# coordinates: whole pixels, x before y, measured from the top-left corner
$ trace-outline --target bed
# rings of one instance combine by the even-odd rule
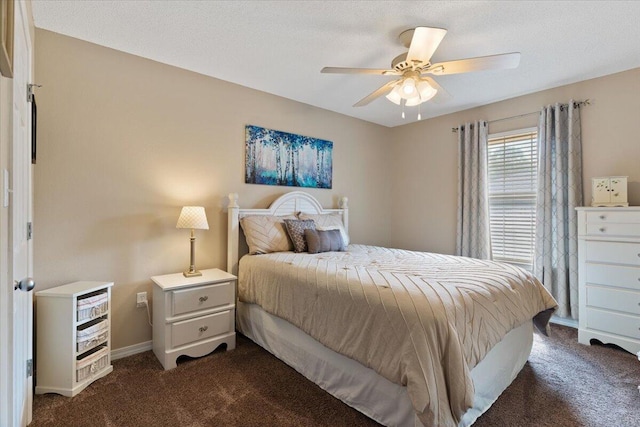
[[[228,219],[228,271],[238,275],[237,327],[239,331],[334,396],[382,424],[392,426],[468,426],[484,413],[513,380],[524,365],[531,350],[534,325],[543,332],[557,304],[540,283],[527,272],[509,265],[460,257],[353,244],[340,252],[298,253],[287,249],[285,242],[273,251],[258,246],[284,240],[280,232],[263,225],[284,218],[313,218],[317,225],[330,218],[333,226],[339,218],[339,231],[344,240],[348,239],[348,209],[346,197],[340,200],[338,209],[325,209],[308,192],[292,191],[280,197],[267,209],[240,209],[236,193],[229,196]],[[250,220],[265,226],[256,231],[249,228]],[[240,225],[241,220],[250,244],[246,247]],[[249,249],[261,255],[246,255]]]

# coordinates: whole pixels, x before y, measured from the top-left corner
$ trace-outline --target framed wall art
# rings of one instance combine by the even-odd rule
[[[316,138],[263,128],[251,125],[247,125],[245,129],[245,146],[246,150],[245,161],[245,183],[273,185],[332,189],[332,158],[333,142]]]

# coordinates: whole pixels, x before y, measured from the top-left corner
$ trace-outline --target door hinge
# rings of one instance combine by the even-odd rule
[[[31,240],[32,238],[33,231],[32,222],[28,222],[27,225],[27,240]]]
[[[27,102],[32,102],[34,94],[33,89],[34,87],[38,88],[43,86],[42,85],[34,84],[27,84]]]
[[[28,378],[33,376],[33,359],[28,359],[26,362],[27,379]]]

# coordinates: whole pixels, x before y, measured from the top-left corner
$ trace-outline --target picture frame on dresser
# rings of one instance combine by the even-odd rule
[[[589,345],[593,339],[605,344],[614,344],[634,354],[640,353],[640,206],[633,207],[582,207],[576,208],[578,215],[578,264],[579,286],[579,322],[578,339],[580,343]]]

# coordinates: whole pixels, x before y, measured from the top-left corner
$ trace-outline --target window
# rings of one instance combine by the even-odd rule
[[[533,268],[535,237],[535,223],[537,164],[537,129],[531,128],[508,133],[489,135],[488,148],[488,171],[491,245],[492,245],[492,258],[497,261],[512,263],[530,270]]]

